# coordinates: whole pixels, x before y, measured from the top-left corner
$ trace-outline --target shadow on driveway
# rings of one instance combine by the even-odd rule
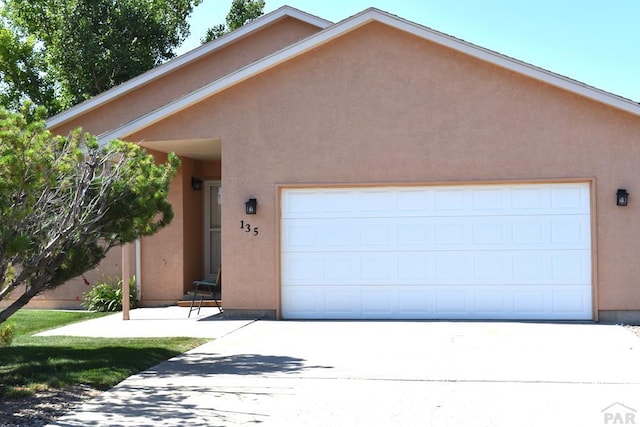
[[[331,369],[330,366],[307,365],[305,359],[287,356],[252,354],[222,355],[192,351],[132,377],[96,399],[84,405],[80,412],[74,416],[60,418],[54,426],[92,426],[115,425],[140,426],[206,426],[247,425],[261,424],[270,419],[269,409],[261,404],[265,399],[270,402],[286,402],[295,397],[297,393],[287,374],[296,374],[313,369]],[[282,381],[271,382],[271,376],[280,377]]]
[[[205,353],[190,352],[177,359],[172,360],[170,366],[164,363],[157,366],[140,374],[141,377],[172,376],[180,377],[194,375],[204,378],[220,375],[257,375],[280,374],[293,374],[312,369],[331,369],[331,366],[306,365],[304,359],[287,356],[252,354],[224,355]]]

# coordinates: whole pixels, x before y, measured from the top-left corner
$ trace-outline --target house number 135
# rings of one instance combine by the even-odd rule
[[[249,223],[245,223],[244,220],[241,220],[241,229],[245,231],[246,233],[250,233],[253,232],[253,236],[257,236],[258,234],[258,227],[253,227],[253,229]]]

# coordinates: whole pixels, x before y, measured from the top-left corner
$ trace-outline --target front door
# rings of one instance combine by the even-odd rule
[[[204,243],[205,279],[215,281],[218,269],[221,265],[221,208],[222,190],[220,182],[216,181],[207,181],[205,184],[205,197],[204,228],[205,236]]]

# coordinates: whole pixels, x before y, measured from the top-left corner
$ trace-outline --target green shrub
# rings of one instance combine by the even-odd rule
[[[5,347],[11,345],[14,336],[15,328],[13,323],[8,323],[0,327],[0,347]]]
[[[83,301],[83,305],[87,310],[99,312],[117,312],[122,310],[122,300],[123,294],[121,278],[116,284],[104,282],[99,283],[90,290],[84,294]],[[135,278],[130,279],[130,292],[129,299],[131,308],[136,308],[135,287]]]

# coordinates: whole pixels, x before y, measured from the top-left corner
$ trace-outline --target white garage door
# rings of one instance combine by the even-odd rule
[[[336,188],[282,190],[281,245],[282,317],[291,319],[592,319],[590,202],[589,185],[585,183],[560,184]]]

